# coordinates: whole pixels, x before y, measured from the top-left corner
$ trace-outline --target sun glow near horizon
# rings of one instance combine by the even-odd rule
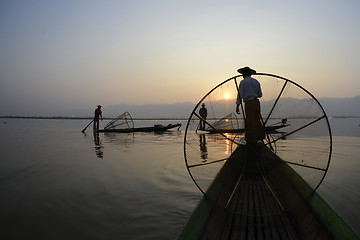
[[[332,4],[322,1],[315,1],[309,9],[308,3],[281,1],[275,4],[262,1],[261,5],[267,9],[259,18],[253,18],[259,11],[257,4],[236,1],[214,2],[207,4],[190,1],[142,1],[140,5],[138,1],[38,1],[3,1],[0,10],[1,18],[0,25],[1,77],[0,100],[2,104],[0,115],[72,115],[74,109],[84,109],[98,104],[109,105],[126,104],[133,105],[196,102],[210,90],[230,77],[239,76],[236,71],[239,67],[250,66],[259,72],[276,74],[291,79],[307,89],[317,97],[350,97],[359,95],[360,83],[360,73],[357,69],[359,56],[358,43],[360,39],[359,16],[360,1],[339,2]],[[237,98],[237,89],[234,83],[230,83],[217,93],[216,100],[234,104]],[[267,101],[277,97],[277,93],[268,91],[264,82],[264,95],[260,100]],[[233,30],[239,28],[239,13],[243,8],[241,19],[242,31]],[[342,69],[341,79],[332,69]],[[236,77],[237,86],[242,77]],[[22,96],[22,101],[18,101],[18,96]]]
[[[224,99],[229,100],[231,97],[230,93],[225,93],[224,95]]]

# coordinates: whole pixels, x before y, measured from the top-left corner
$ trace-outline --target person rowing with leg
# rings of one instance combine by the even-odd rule
[[[95,108],[95,112],[93,126],[93,131],[99,131],[99,119],[101,119],[101,122],[103,120],[102,115],[101,107],[103,106],[99,105],[98,105],[96,110]]]

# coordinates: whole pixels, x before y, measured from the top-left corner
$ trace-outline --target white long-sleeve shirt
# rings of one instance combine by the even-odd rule
[[[239,87],[239,92],[236,103],[239,104],[241,103],[240,99],[243,99],[244,101],[248,101],[256,99],[262,97],[262,92],[260,84],[257,80],[249,76],[247,76],[240,82]]]

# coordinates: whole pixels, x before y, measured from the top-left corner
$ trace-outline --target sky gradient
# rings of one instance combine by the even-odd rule
[[[0,2],[0,115],[63,115],[68,109],[93,108],[98,104],[105,106],[120,104],[147,104],[187,102],[197,103],[208,91],[223,81],[237,74],[236,69],[245,66],[250,66],[259,72],[275,74],[293,80],[304,87],[317,97],[333,97],[348,98],[360,95],[360,74],[359,69],[360,57],[360,1],[354,0],[257,1],[207,1],[133,0],[129,1],[71,0],[58,1],[30,0],[5,0]]]

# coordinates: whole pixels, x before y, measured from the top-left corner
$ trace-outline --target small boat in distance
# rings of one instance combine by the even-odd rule
[[[155,124],[154,126],[146,127],[139,127],[135,128],[133,120],[131,116],[128,112],[125,112],[119,116],[111,121],[102,129],[96,132],[110,132],[121,133],[142,132],[161,132],[166,131],[173,128],[178,128],[178,130],[180,129],[181,125],[180,123],[174,124],[163,125],[161,124]]]
[[[216,134],[217,133],[243,133],[245,132],[245,128],[232,129],[228,128],[220,129],[213,129],[209,127],[208,129],[202,130],[211,134],[212,133]],[[284,128],[290,125],[291,124],[286,124],[284,125],[277,125],[269,126],[265,127],[266,132],[273,133],[277,131],[279,129]]]
[[[245,129],[244,127],[240,127],[239,120],[235,113],[232,113],[211,124],[208,124],[205,129],[199,129],[200,125],[198,126],[196,131],[202,131],[205,133],[213,134],[222,133],[236,133],[238,134],[245,133]],[[266,133],[282,133],[277,130],[290,126],[291,125],[287,123],[287,119],[283,118],[280,122],[270,125],[264,127]]]
[[[171,124],[165,125],[157,124],[151,127],[144,127],[134,128],[116,129],[104,129],[97,131],[100,132],[114,132],[121,133],[140,132],[159,132],[166,131],[170,129],[178,127],[178,131],[182,125],[179,123],[175,124]]]

